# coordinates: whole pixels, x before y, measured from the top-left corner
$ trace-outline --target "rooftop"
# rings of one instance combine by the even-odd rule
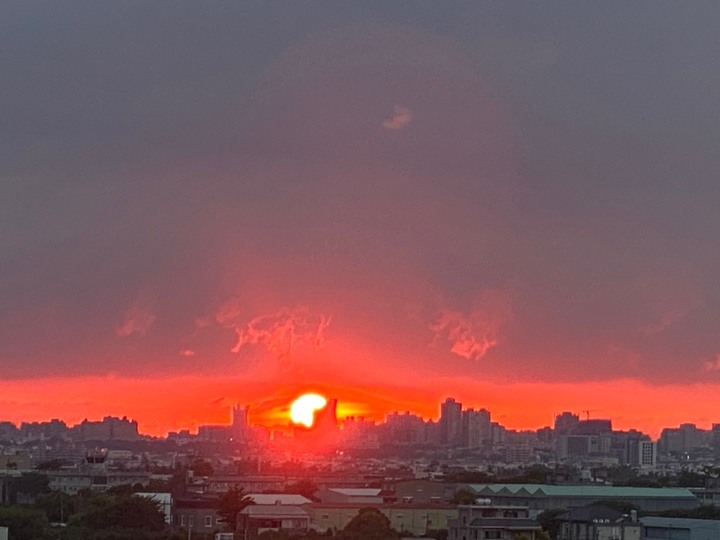
[[[558,485],[536,484],[465,484],[480,496],[487,495],[529,496],[564,497],[611,497],[634,498],[679,498],[696,499],[692,492],[685,488],[661,488],[623,487],[599,485]]]
[[[380,495],[382,489],[376,488],[327,488],[331,491],[339,493],[347,496],[356,497],[375,497]]]
[[[240,513],[253,517],[281,517],[309,517],[306,511],[296,506],[271,504],[273,505],[260,505],[256,504],[245,507]]]
[[[278,494],[249,494],[248,497],[252,499],[255,504],[260,505],[271,505],[275,504],[286,505],[301,505],[310,503],[312,501],[299,494],[288,494],[280,493]]]

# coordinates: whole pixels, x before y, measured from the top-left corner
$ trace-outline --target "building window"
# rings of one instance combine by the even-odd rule
[[[208,515],[209,516],[205,516],[205,527],[212,527],[212,516]]]
[[[183,514],[179,517],[181,518],[180,524],[181,526],[185,526],[186,524],[186,516],[187,515]]]
[[[329,519],[329,515],[327,514],[322,514],[321,519],[325,520]]]

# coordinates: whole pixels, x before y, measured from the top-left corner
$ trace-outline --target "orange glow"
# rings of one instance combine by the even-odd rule
[[[452,395],[466,407],[485,407],[491,411],[493,419],[511,429],[534,429],[552,424],[554,415],[565,410],[577,412],[590,409],[592,418],[611,418],[615,429],[637,428],[656,438],[663,427],[692,421],[705,430],[718,420],[707,412],[720,410],[720,384],[676,385],[655,386],[627,379],[592,382],[560,383],[533,382],[513,383],[471,380],[463,377],[434,377],[432,388],[368,381],[363,383],[335,374],[322,376],[313,372],[313,380],[319,381],[311,387],[301,382],[202,376],[133,379],[114,376],[100,377],[0,380],[0,390],[3,419],[18,423],[25,421],[48,421],[51,415],[72,425],[86,418],[96,420],[108,415],[129,417],[138,420],[141,433],[159,436],[182,429],[196,430],[200,424],[230,424],[230,408],[237,403],[250,405],[250,422],[278,429],[287,427],[290,403],[299,395],[313,391],[325,396],[338,397],[338,418],[340,422],[347,416],[363,416],[370,421],[382,421],[388,412],[409,410],[429,419],[438,419],[440,401]],[[387,380],[401,380],[388,374]]]
[[[293,401],[290,408],[290,417],[293,423],[297,424],[301,424],[308,428],[312,427],[314,421],[315,411],[321,409],[327,405],[327,399],[319,394],[312,393],[308,393],[302,395]]]

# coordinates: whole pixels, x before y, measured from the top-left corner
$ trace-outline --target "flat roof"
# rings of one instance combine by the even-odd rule
[[[435,509],[440,510],[457,510],[457,505],[444,503],[435,503],[431,502],[423,503],[368,503],[358,502],[336,503],[333,502],[329,503],[312,503],[306,506],[313,508],[321,509],[322,508],[336,508],[340,509],[345,508],[349,509],[374,508],[380,510],[392,509],[425,510],[431,510]]]
[[[252,499],[255,504],[262,505],[271,505],[275,504],[286,505],[301,505],[310,503],[311,500],[299,494],[287,494],[282,493],[278,494],[249,494],[248,497]]]
[[[308,517],[308,513],[304,510],[296,506],[282,505],[256,505],[258,504],[248,506],[239,513],[254,517],[267,517],[271,516],[276,517]]]
[[[379,496],[382,490],[379,488],[353,488],[331,487],[332,488],[327,488],[328,490],[348,496],[365,497],[370,497]]]
[[[673,529],[679,529],[683,528],[692,529],[713,529],[720,532],[720,521],[716,520],[706,519],[676,518],[659,517],[649,516],[638,519],[644,527],[653,527]]]

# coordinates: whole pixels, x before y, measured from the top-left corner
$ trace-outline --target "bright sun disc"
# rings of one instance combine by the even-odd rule
[[[296,424],[301,424],[307,427],[312,427],[314,420],[314,414],[316,410],[321,409],[326,406],[327,402],[326,398],[318,394],[308,393],[299,397],[291,404],[290,411],[290,419]]]

